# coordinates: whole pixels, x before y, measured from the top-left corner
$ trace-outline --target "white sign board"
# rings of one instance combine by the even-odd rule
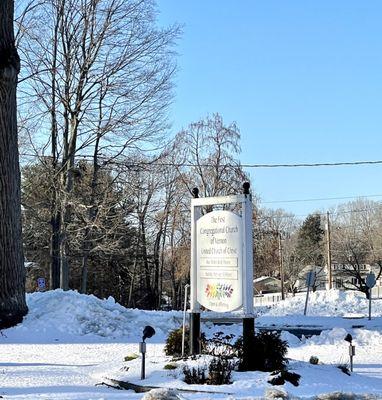
[[[243,270],[243,243],[242,218],[233,212],[221,210],[222,211],[213,211],[205,215],[198,220],[196,224],[196,233],[197,239],[196,243],[197,289],[197,301],[207,309],[220,312],[225,312],[235,310],[242,306],[243,302],[243,286],[242,282]]]

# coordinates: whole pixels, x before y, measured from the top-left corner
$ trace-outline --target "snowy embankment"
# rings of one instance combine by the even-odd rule
[[[342,317],[351,316],[364,316],[368,315],[368,309],[369,303],[364,294],[354,291],[340,291],[335,289],[328,291],[318,291],[309,294],[309,299],[307,311],[307,315],[320,316]],[[306,296],[301,293],[297,296],[293,297],[288,297],[286,301],[282,301],[278,303],[265,314],[271,316],[303,315]],[[372,300],[372,310],[374,316],[382,316],[382,299]]]
[[[55,291],[28,295],[29,314],[19,326],[3,331],[0,337],[0,396],[6,399],[58,399],[63,400],[108,399],[141,399],[142,395],[94,385],[101,382],[105,376],[126,379],[139,383],[140,359],[125,362],[124,357],[130,353],[136,353],[144,325],[153,325],[157,333],[148,343],[146,384],[158,386],[184,388],[188,387],[182,380],[181,361],[176,370],[168,371],[162,368],[170,359],[163,354],[163,343],[169,331],[180,326],[182,318],[182,312],[158,312],[126,309],[111,299],[104,300],[72,292]],[[382,304],[379,300],[373,301],[373,321],[367,321],[368,302],[363,295],[352,292],[345,293],[334,291],[311,294],[308,309],[308,318],[303,316],[305,297],[301,296],[288,299],[267,310],[262,309],[256,321],[257,325],[281,326],[286,325],[313,325],[325,328],[321,335],[300,339],[286,332],[281,336],[289,342],[290,369],[302,375],[299,387],[288,384],[278,388],[298,398],[320,398],[315,396],[336,391],[368,394],[366,398],[382,398]],[[264,393],[272,388],[267,382],[268,374],[261,372],[235,373],[233,385],[194,387],[199,390],[232,393],[231,399],[250,398],[264,398]],[[352,376],[345,375],[335,366],[348,362],[348,343],[343,340],[347,332],[352,334],[356,345],[355,372]],[[202,328],[208,336],[218,329],[240,336],[241,325],[217,326],[207,323]],[[182,393],[183,398],[200,399],[216,399],[227,398],[227,394],[192,394]],[[319,365],[308,364],[310,356],[316,356],[320,361]]]
[[[355,326],[360,326],[369,329],[378,329],[382,330],[382,299],[376,299],[372,300],[372,319],[368,321],[369,302],[363,293],[352,291],[346,291],[331,290],[329,291],[318,291],[309,295],[309,299],[306,316],[303,316],[306,296],[302,295],[287,298],[285,301],[281,301],[264,312],[260,313],[256,323],[261,326],[302,326],[323,329],[332,329],[340,327],[346,329],[351,329]]]
[[[169,330],[179,327],[182,320],[182,313],[177,311],[164,312],[133,309],[127,309],[119,304],[111,297],[103,301],[92,295],[83,295],[73,291],[57,290],[30,294],[26,295],[29,311],[22,324],[14,328],[7,330],[6,335],[10,341],[20,342],[43,343],[51,341],[67,342],[98,342],[107,341],[140,342],[143,329],[146,325],[153,325],[157,332],[152,341],[157,342],[163,342],[167,336]]]

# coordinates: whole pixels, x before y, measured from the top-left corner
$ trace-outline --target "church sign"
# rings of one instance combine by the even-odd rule
[[[219,210],[210,212],[197,220],[196,227],[196,258],[197,280],[197,300],[201,305],[210,310],[221,312],[233,311],[239,308],[243,305],[243,239],[242,218],[238,215],[230,211]]]
[[[243,319],[243,353],[244,365],[249,364],[254,328],[253,291],[253,245],[252,226],[253,210],[249,182],[244,182],[243,187],[243,194],[213,197],[199,198],[197,187],[192,190],[194,197],[191,201],[191,243],[190,294],[190,354],[200,354],[200,306],[212,311],[224,313],[237,310]]]

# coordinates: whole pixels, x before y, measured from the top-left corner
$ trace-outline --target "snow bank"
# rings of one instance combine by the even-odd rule
[[[182,322],[182,311],[147,311],[135,309],[127,309],[116,302],[112,297],[102,300],[92,295],[84,295],[74,291],[54,290],[56,291],[39,292],[27,295],[27,300],[29,312],[23,323],[4,332],[8,339],[21,342],[41,343],[45,341],[65,341],[78,342],[108,340],[135,342],[140,341],[143,328],[147,325],[152,325],[156,331],[156,335],[149,341],[155,343],[163,343],[170,330],[180,327]],[[355,324],[356,320],[349,320],[341,317],[357,314],[367,315],[368,303],[362,294],[354,292],[342,292],[334,290],[328,292],[323,291],[311,294],[308,309],[309,318],[302,316],[304,307],[305,296],[292,297],[276,304],[256,320],[258,324],[271,325],[322,325],[326,330],[335,327],[346,328]],[[202,329],[210,336],[217,330],[223,330],[229,333],[241,334],[241,327],[237,325],[219,327],[208,324],[204,324]],[[382,316],[382,300],[373,300],[373,317]],[[371,325],[362,320],[370,328],[374,326],[380,330],[382,318],[374,318]],[[296,338],[288,337],[290,344],[297,344]]]
[[[98,339],[121,339],[136,342],[140,341],[143,328],[147,325],[152,325],[156,331],[156,335],[150,340],[154,342],[163,341],[169,331],[180,326],[182,318],[181,312],[170,312],[148,311],[133,309],[127,309],[116,302],[112,297],[102,300],[92,295],[84,295],[74,291],[53,290],[45,292],[35,293],[26,295],[29,312],[22,324],[6,331],[6,336],[15,340],[28,338],[29,342],[43,342],[47,340],[53,340],[60,341],[75,337],[81,337],[85,340]]]
[[[319,291],[309,294],[308,311],[308,315],[315,316],[353,316],[358,314],[367,315],[369,302],[363,293],[352,291],[340,291],[335,289],[328,291]],[[262,315],[271,316],[303,315],[306,295],[299,295],[294,297],[290,297],[283,301],[277,303],[267,312]],[[382,300],[373,300],[372,311],[374,316],[382,316]]]

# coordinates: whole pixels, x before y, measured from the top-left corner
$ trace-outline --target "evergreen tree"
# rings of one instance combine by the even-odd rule
[[[323,266],[324,262],[323,245],[324,231],[321,226],[321,218],[319,214],[312,214],[306,218],[298,232],[297,247],[296,251],[299,262],[305,266],[309,264],[317,266]]]

